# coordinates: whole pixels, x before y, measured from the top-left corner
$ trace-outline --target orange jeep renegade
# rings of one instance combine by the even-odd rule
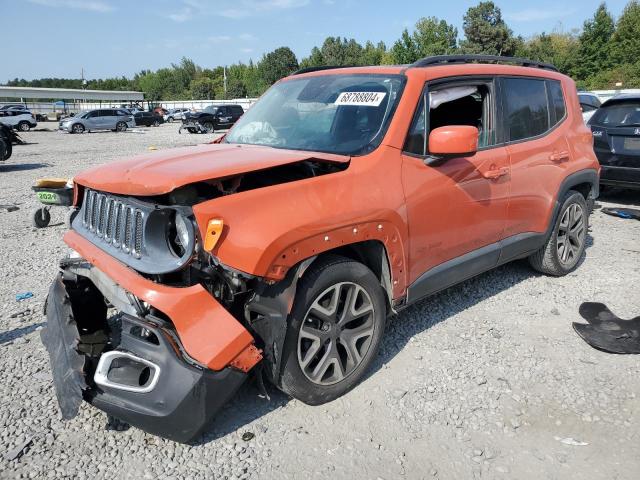
[[[331,401],[353,388],[365,373],[379,349],[388,316],[429,295],[512,260],[527,257],[535,270],[558,277],[575,270],[584,253],[590,203],[598,196],[599,165],[594,155],[591,132],[583,123],[574,81],[547,65],[521,59],[483,56],[429,57],[408,66],[306,69],[277,82],[222,139],[209,144],[152,153],[88,170],[75,178],[75,217],[64,239],[73,252],[63,260],[48,297],[43,341],[49,351],[57,395],[64,419],[74,417],[83,399],[115,417],[153,433],[186,442],[198,434],[251,373],[267,379],[289,395],[313,406]]]

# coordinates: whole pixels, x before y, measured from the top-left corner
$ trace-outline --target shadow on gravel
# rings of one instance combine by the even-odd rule
[[[601,191],[597,201],[602,201],[626,205],[640,205],[640,190],[621,189],[609,187]]]
[[[526,259],[512,262],[468,280],[425,299],[411,306],[388,319],[385,334],[377,357],[363,381],[373,375],[401,351],[412,337],[463,311],[508,289],[529,278],[543,275],[531,269]],[[587,251],[595,243],[591,234],[587,234],[585,245]],[[579,269],[587,255],[583,255],[578,264]]]
[[[5,172],[11,172],[31,170],[43,168],[51,166],[50,164],[46,163],[25,163],[21,164],[0,164],[0,173]]]
[[[16,340],[16,339],[29,334],[33,332],[40,327],[46,324],[42,322],[40,323],[34,324],[23,327],[17,328],[6,332],[0,333],[0,345]]]
[[[379,353],[361,383],[373,375],[405,348],[409,340],[416,335],[461,312],[506,290],[531,277],[543,276],[531,268],[526,260],[519,260],[507,264],[475,277],[427,298],[411,306],[389,318]],[[219,413],[212,423],[210,430],[205,432],[200,439],[191,443],[195,446],[203,445],[232,433],[244,433],[243,426],[286,405],[291,398],[265,381],[265,386],[272,400],[259,398],[259,390],[254,381],[248,381]],[[587,233],[586,244],[587,251],[594,243],[593,237]],[[582,256],[577,268],[584,262],[586,255]],[[256,436],[260,435],[260,431],[252,431]]]

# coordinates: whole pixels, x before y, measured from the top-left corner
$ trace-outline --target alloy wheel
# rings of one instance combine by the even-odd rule
[[[582,207],[578,203],[573,203],[564,212],[559,225],[556,244],[557,246],[558,259],[565,265],[570,265],[576,262],[582,251],[586,234],[586,229]]]
[[[298,362],[301,370],[311,382],[321,385],[330,385],[340,382],[356,370],[365,357],[370,347],[375,328],[374,316],[375,312],[371,297],[364,288],[354,282],[341,282],[330,287],[322,292],[312,303],[306,314],[299,331],[297,349]]]

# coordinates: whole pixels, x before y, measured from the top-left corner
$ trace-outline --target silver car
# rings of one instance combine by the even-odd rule
[[[92,110],[80,113],[75,116],[62,119],[59,124],[59,129],[71,133],[80,133],[101,130],[111,130],[121,132],[129,128],[135,127],[134,117],[123,109],[115,109],[102,109]]]

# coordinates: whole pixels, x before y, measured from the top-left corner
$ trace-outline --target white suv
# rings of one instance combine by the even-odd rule
[[[0,123],[4,124],[20,131],[25,132],[37,126],[37,123],[34,115],[30,111],[21,109],[2,109],[0,112]]]

